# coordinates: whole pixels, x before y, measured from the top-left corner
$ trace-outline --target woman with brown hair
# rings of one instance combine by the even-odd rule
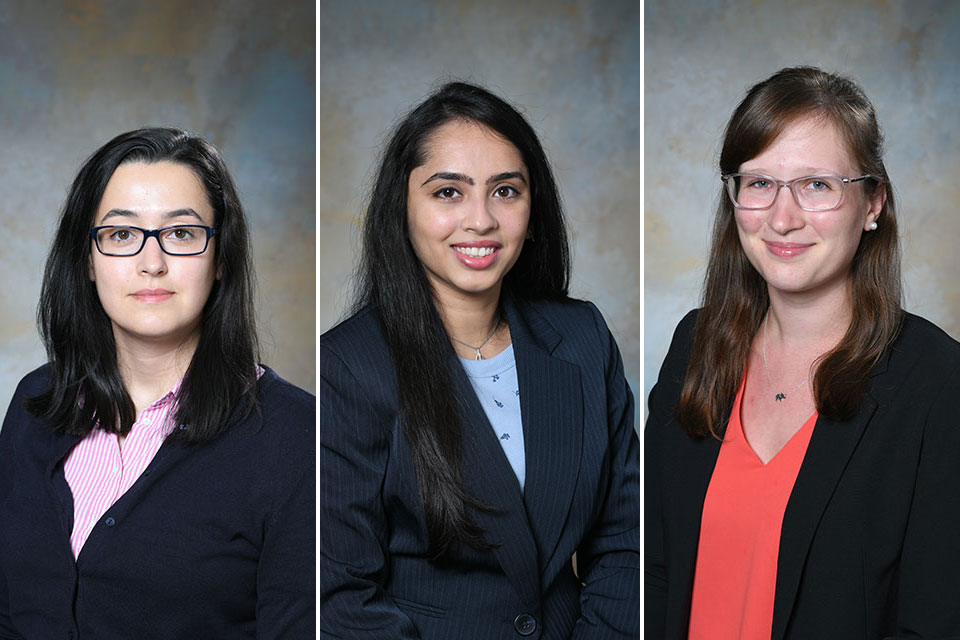
[[[882,138],[873,107],[860,88],[847,78],[806,67],[784,69],[751,88],[728,122],[720,159],[722,187],[701,307],[681,320],[649,402],[646,442],[646,632],[651,638],[877,638],[891,635],[934,637],[960,635],[960,548],[955,539],[960,522],[960,432],[953,403],[960,393],[960,345],[932,324],[901,309],[899,258],[893,187],[882,160]]]

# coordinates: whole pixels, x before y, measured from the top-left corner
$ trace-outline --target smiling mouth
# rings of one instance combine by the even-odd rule
[[[459,253],[467,256],[476,258],[479,257],[485,257],[495,252],[498,249],[494,247],[462,247],[454,245],[452,248]]]
[[[813,243],[797,243],[775,242],[765,241],[768,251],[775,256],[783,258],[789,258],[801,255],[813,245]]]

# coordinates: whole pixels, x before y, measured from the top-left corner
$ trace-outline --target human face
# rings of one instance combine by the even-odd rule
[[[91,239],[90,279],[95,283],[100,301],[111,322],[118,346],[132,341],[180,346],[188,343],[198,335],[201,313],[217,276],[214,255],[214,236],[203,254],[190,256],[171,256],[162,251],[156,238],[148,238],[139,254],[121,257],[101,255]],[[133,162],[120,165],[110,178],[94,218],[94,225],[130,225],[151,229],[178,224],[214,225],[214,214],[204,189],[194,172],[185,165],[163,161],[154,163]]]
[[[425,145],[425,163],[411,171],[408,182],[408,225],[410,241],[427,274],[441,304],[467,298],[498,299],[503,278],[519,257],[527,232],[530,213],[529,173],[516,146],[484,125],[457,120],[449,122],[436,129]]]
[[[853,260],[862,235],[879,216],[885,197],[882,185],[872,197],[865,196],[864,182],[845,185],[841,207],[831,211],[809,212],[801,209],[788,188],[781,189],[771,208],[764,210],[735,209],[735,217],[741,244],[749,260],[766,282],[770,293],[824,293],[830,291],[845,291],[850,282]],[[833,174],[845,177],[859,177],[862,173],[852,158],[841,135],[828,119],[806,118],[790,124],[763,152],[739,166],[739,172],[764,174],[785,181],[816,174]]]

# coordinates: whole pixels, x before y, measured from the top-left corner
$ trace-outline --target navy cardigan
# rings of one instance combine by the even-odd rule
[[[470,511],[496,549],[484,552],[456,543],[442,563],[429,561],[426,525],[411,452],[397,409],[398,400],[395,368],[376,313],[368,308],[326,333],[320,339],[320,395],[319,508],[323,531],[319,543],[320,637],[380,640],[446,639],[629,640],[639,637],[640,563],[639,444],[634,428],[634,406],[617,347],[596,306],[581,302],[536,302],[505,299],[504,304],[515,352],[525,447],[526,481],[524,493],[456,356],[450,351],[449,368],[461,402],[464,428],[463,475],[467,489],[483,503],[500,507],[495,511]],[[572,570],[571,557],[576,551],[579,579]]]
[[[48,385],[48,368],[43,366],[21,380],[0,432],[0,638],[48,639],[119,638],[157,639],[238,638],[312,638],[314,633],[315,473],[315,398],[267,369],[258,383],[259,409],[207,444],[188,446],[165,442],[140,478],[98,521],[75,562],[68,542],[73,520],[72,497],[63,472],[64,457],[81,438],[57,434],[22,407],[25,398],[40,394]]]

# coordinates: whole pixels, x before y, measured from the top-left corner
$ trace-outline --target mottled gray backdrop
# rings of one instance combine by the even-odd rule
[[[250,222],[259,284],[259,317],[265,362],[293,382],[315,393],[315,16],[313,3],[297,0],[272,0],[129,2],[122,0],[51,2],[22,0],[0,2],[0,250],[0,411],[5,411],[19,378],[46,360],[34,324],[44,261],[67,189],[85,157],[118,133],[143,126],[175,126],[201,134],[221,150],[236,182]]]
[[[895,188],[902,242],[906,308],[931,320],[960,339],[960,214],[960,8],[960,2],[924,0],[767,2],[747,0],[697,1],[646,0],[644,21],[645,117],[645,228],[644,399],[655,381],[675,325],[686,312],[697,305],[709,243],[709,233],[720,185],[716,167],[724,125],[748,87],[784,66],[811,65],[853,76],[873,101],[886,137],[886,166]]]
[[[443,81],[457,78],[482,84],[522,109],[541,139],[553,165],[565,203],[572,238],[573,260],[572,296],[594,300],[607,319],[622,349],[628,379],[640,395],[641,234],[640,177],[641,33],[638,1],[555,0],[463,2],[380,0],[361,2],[322,0],[319,5],[320,38],[319,99],[319,209],[320,231],[318,325],[321,332],[341,319],[350,298],[350,276],[359,245],[359,224],[377,156],[393,123]]]

